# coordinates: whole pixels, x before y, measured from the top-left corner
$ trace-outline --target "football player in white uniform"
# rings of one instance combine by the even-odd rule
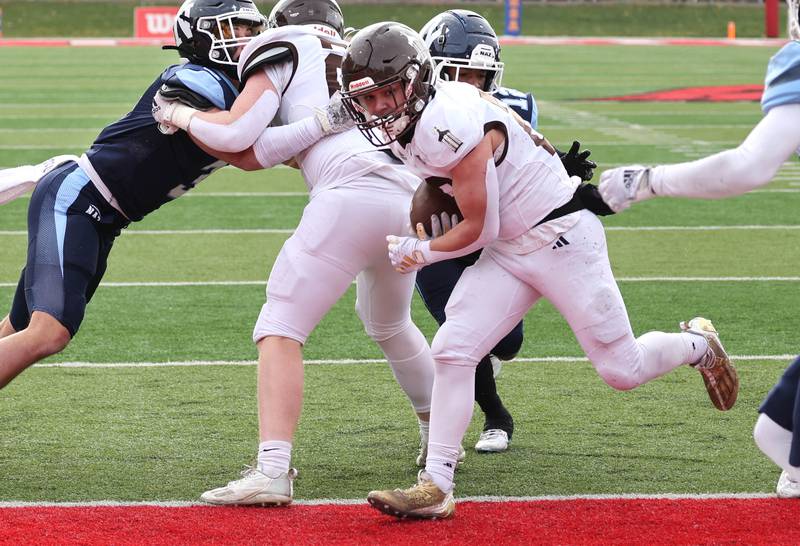
[[[303,344],[317,324],[353,283],[357,283],[356,310],[369,336],[378,343],[418,416],[422,445],[426,445],[434,365],[427,340],[411,319],[410,306],[414,288],[414,276],[398,275],[385,255],[385,233],[407,231],[410,199],[419,181],[400,162],[365,142],[358,131],[353,128],[317,142],[295,157],[307,185],[311,196],[298,227],[281,249],[267,282],[267,298],[252,334],[259,350],[258,387],[260,442],[256,466],[228,485],[203,493],[202,500],[216,504],[286,504],[292,501],[294,470],[290,468],[292,442],[299,419],[303,396]],[[172,108],[167,119],[213,149],[237,153],[250,147],[261,166],[268,168],[284,158],[285,139],[258,138],[262,131],[275,120],[281,124],[308,122],[308,139],[319,138],[315,113],[328,104],[330,98],[339,88],[337,74],[344,51],[342,13],[335,0],[280,0],[269,16],[271,27],[246,47],[240,56],[239,72],[245,88],[229,112],[202,113],[180,106]],[[328,120],[333,124],[353,121],[344,112],[340,119]],[[304,139],[303,133],[295,131],[288,139]]]
[[[453,476],[458,448],[472,415],[475,364],[544,296],[563,314],[600,377],[614,389],[629,390],[687,363],[701,371],[713,404],[724,411],[734,404],[738,388],[737,376],[710,321],[699,317],[682,324],[683,333],[650,332],[636,339],[609,263],[602,223],[585,206],[576,190],[578,181],[569,177],[550,143],[499,101],[463,82],[444,82],[432,87],[433,68],[428,49],[418,34],[400,23],[379,23],[362,29],[349,44],[342,65],[343,98],[361,131],[375,145],[390,144],[393,153],[420,177],[436,181],[442,190],[454,195],[464,219],[443,236],[433,239],[388,235],[390,261],[400,272],[411,273],[431,263],[460,256],[484,248],[480,258],[460,278],[446,307],[447,319],[434,338],[432,348],[436,362],[427,463],[412,488],[370,492],[367,499],[378,510],[400,517],[446,518],[454,513]]]
[[[504,64],[500,59],[500,43],[489,22],[478,13],[461,9],[442,12],[431,19],[419,33],[429,49],[435,68],[434,80],[466,82],[502,101],[536,130],[538,122],[538,107],[532,94],[501,86]],[[511,414],[504,405],[497,391],[495,377],[502,361],[512,360],[519,351],[523,340],[523,324],[521,321],[491,349],[491,353],[480,360],[475,371],[475,400],[484,414],[484,427],[474,449],[480,453],[502,452],[507,450],[514,431],[514,422]],[[445,309],[448,299],[463,271],[476,262],[480,254],[479,250],[472,254],[436,263],[419,271],[416,280],[417,288],[428,310],[440,325],[445,321]],[[578,152],[580,145],[576,140],[569,152],[559,152],[559,156],[569,175],[589,181],[597,164],[588,159],[589,151]],[[446,215],[441,220],[435,214],[431,221],[438,231],[446,230],[452,222]],[[424,458],[420,457],[418,464],[424,466]]]
[[[789,32],[791,41],[772,57],[767,70],[762,100],[763,118],[738,147],[692,162],[651,167],[632,165],[605,171],[601,178],[600,191],[605,201],[616,211],[624,210],[633,203],[660,196],[716,199],[739,195],[768,183],[782,166],[800,147],[800,1],[789,0]],[[800,497],[800,357],[788,368],[762,404],[754,432],[755,444],[783,470],[776,488],[779,497]]]

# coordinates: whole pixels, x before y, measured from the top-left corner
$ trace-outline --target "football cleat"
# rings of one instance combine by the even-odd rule
[[[710,321],[701,317],[697,317],[687,322],[681,322],[680,327],[683,331],[704,337],[708,344],[708,349],[705,355],[697,362],[690,364],[701,373],[709,396],[714,406],[721,411],[727,411],[733,407],[737,398],[739,387],[739,382],[737,373],[720,341],[718,333]]]
[[[297,475],[297,471],[293,468],[274,477],[268,475],[253,467],[248,467],[241,473],[242,478],[230,482],[225,486],[207,491],[201,495],[201,500],[208,503],[218,505],[250,505],[277,506],[291,504],[293,496],[293,481]]]
[[[800,482],[792,481],[786,471],[782,471],[776,487],[776,493],[779,498],[800,498]]]
[[[482,432],[477,443],[475,445],[475,450],[480,453],[490,453],[503,452],[507,450],[509,446],[509,441],[508,434],[505,430],[499,429],[490,429]]]
[[[427,441],[420,442],[419,452],[416,461],[416,465],[421,468],[425,468],[427,460],[428,448]],[[459,445],[459,451],[458,456],[456,462],[456,468],[463,464],[465,459],[466,453],[463,445]]]
[[[373,491],[368,494],[367,500],[372,507],[386,514],[400,518],[418,518],[427,519],[448,518],[453,516],[455,512],[455,504],[452,491],[446,493],[440,490],[424,470],[419,470],[417,483],[408,489],[399,489],[379,491]]]

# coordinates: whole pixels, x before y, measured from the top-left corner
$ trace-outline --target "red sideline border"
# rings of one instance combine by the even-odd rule
[[[524,545],[539,544],[597,546],[640,544],[651,546],[746,544],[755,545],[798,544],[796,524],[800,515],[800,501],[796,499],[778,499],[771,495],[763,498],[621,498],[491,502],[459,501],[455,519],[440,521],[402,521],[379,513],[362,502],[354,505],[325,504],[263,509],[256,507],[216,507],[205,505],[167,507],[150,505],[88,506],[73,507],[39,506],[0,509],[0,545],[36,544],[40,546],[102,545],[137,546],[184,544],[235,545],[284,544],[361,544],[397,546],[484,544]]]
[[[757,47],[779,47],[788,42],[784,39],[715,39],[693,38],[628,38],[610,37],[586,38],[564,37],[538,37],[530,36],[516,37],[504,36],[500,38],[501,45],[592,45],[677,46],[734,46]],[[100,47],[157,46],[174,44],[173,39],[145,38],[25,38],[15,39],[0,39],[0,47]]]

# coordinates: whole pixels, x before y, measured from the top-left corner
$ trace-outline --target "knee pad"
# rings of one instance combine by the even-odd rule
[[[376,342],[381,343],[394,337],[408,329],[411,323],[410,311],[397,321],[389,323],[378,323],[371,319],[368,314],[362,303],[356,300],[355,310],[363,325],[366,333],[370,338]]]
[[[640,374],[642,358],[641,350],[636,342],[627,336],[623,336],[609,343],[599,344],[592,350],[587,352],[587,356],[604,382],[614,389],[622,391],[630,390],[642,384]]]
[[[437,367],[451,365],[460,366],[477,367],[480,358],[473,357],[465,351],[460,349],[457,344],[455,345],[449,342],[446,328],[442,327],[437,333],[431,345],[431,351]]]

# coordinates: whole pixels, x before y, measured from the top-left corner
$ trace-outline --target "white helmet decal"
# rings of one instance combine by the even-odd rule
[[[176,19],[176,24],[179,25],[180,29],[187,38],[192,38],[191,23],[190,25],[189,16],[190,12],[194,5],[194,0],[188,0],[180,7],[182,8],[180,13]],[[180,16],[185,16],[185,18]]]

